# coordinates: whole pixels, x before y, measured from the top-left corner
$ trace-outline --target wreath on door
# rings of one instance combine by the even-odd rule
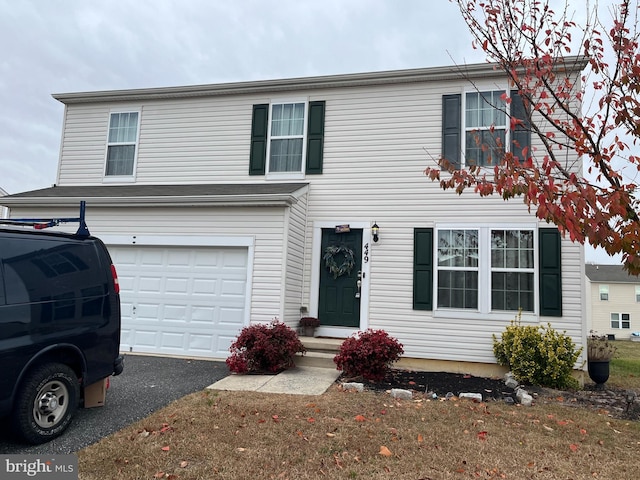
[[[344,245],[333,245],[325,248],[323,258],[326,267],[335,279],[345,274],[350,274],[355,264],[354,253],[351,249]]]

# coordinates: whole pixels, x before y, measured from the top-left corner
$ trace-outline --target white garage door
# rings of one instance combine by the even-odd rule
[[[247,248],[194,247],[114,246],[110,246],[109,250],[117,270],[121,290],[122,322],[121,349],[125,351],[216,358],[227,358],[229,347],[243,326],[245,314],[245,300],[247,293]]]

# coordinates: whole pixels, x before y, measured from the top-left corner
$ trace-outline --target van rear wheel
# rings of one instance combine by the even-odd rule
[[[17,434],[27,442],[37,444],[48,441],[60,435],[68,427],[77,408],[79,395],[79,382],[73,370],[65,364],[54,363],[40,366],[30,372],[21,386],[15,401],[13,420],[13,427]]]

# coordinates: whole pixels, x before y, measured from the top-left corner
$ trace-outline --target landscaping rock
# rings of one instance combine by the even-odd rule
[[[413,398],[413,394],[411,391],[402,389],[392,389],[391,392],[391,396],[394,398],[402,399],[406,400],[410,400]]]
[[[350,382],[346,383],[342,383],[342,388],[347,391],[352,391],[363,392],[364,390],[364,385],[361,383],[353,382]]]
[[[519,384],[511,372],[508,372],[505,376],[505,385],[509,388],[513,389],[517,388]]]
[[[520,400],[521,405],[528,407],[532,406],[533,402],[533,397],[527,393],[525,393]]]
[[[464,392],[459,394],[459,398],[466,398],[474,400],[479,401],[481,402],[483,399],[482,394],[478,393],[477,393]]]

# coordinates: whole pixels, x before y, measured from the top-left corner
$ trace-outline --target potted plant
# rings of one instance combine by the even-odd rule
[[[299,325],[301,328],[304,336],[313,337],[315,334],[315,330],[320,324],[319,319],[314,317],[302,317],[299,322]]]
[[[589,376],[596,384],[597,388],[602,388],[609,377],[609,373],[610,361],[615,354],[617,347],[604,335],[600,335],[592,331],[590,335],[587,339],[587,348],[588,370]]]

